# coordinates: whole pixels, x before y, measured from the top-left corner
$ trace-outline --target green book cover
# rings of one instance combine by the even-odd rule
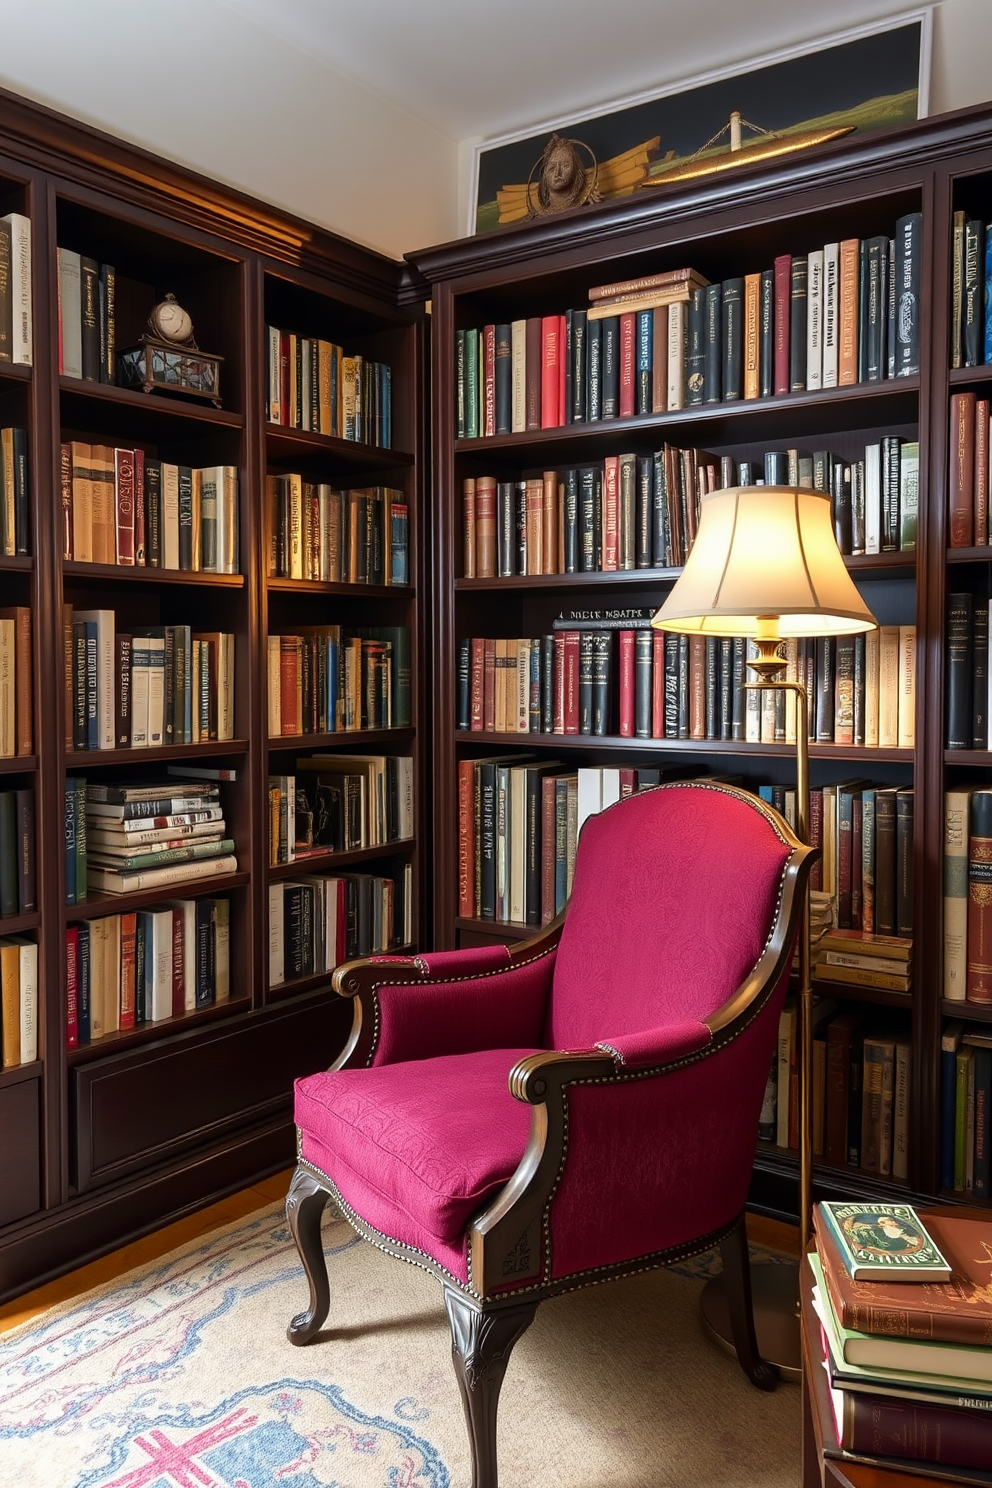
[[[895,1281],[901,1276],[910,1281],[929,1279],[949,1280],[951,1268],[910,1205],[883,1203],[844,1203],[828,1201],[818,1205],[818,1212],[836,1245],[845,1268],[854,1280],[884,1279]]]
[[[478,438],[481,432],[479,425],[479,383],[480,365],[479,348],[480,334],[478,330],[473,328],[465,331],[464,367],[465,395],[465,438]]]

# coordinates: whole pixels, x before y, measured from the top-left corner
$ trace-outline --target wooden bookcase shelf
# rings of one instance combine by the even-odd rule
[[[292,767],[288,752],[388,750],[413,757],[416,839],[363,853],[306,860],[296,871],[333,873],[338,864],[412,866],[413,944],[426,940],[420,859],[425,830],[423,773],[430,762],[418,721],[425,715],[416,600],[423,581],[421,535],[424,296],[403,266],[9,94],[2,94],[3,200],[31,218],[34,366],[0,364],[4,424],[27,429],[29,455],[31,556],[0,559],[4,602],[31,607],[35,733],[33,754],[0,761],[3,789],[34,787],[38,911],[0,920],[0,934],[26,934],[39,944],[39,1061],[0,1074],[0,1129],[7,1133],[0,1198],[0,1299],[227,1191],[292,1162],[292,1079],[333,1061],[346,1039],[350,1014],[330,992],[328,976],[269,990],[268,981],[268,773]],[[66,745],[62,607],[114,609],[119,633],[160,624],[234,634],[234,738],[151,748],[74,751]],[[195,468],[225,464],[238,472],[239,555],[234,575],[80,561],[62,557],[61,445],[69,442],[144,450],[145,456]],[[67,1050],[66,926],[187,899],[225,898],[230,906],[230,999]],[[166,765],[236,771],[220,788],[226,828],[235,843],[237,872],[118,895],[94,893],[66,905],[64,811],[66,779],[171,781]],[[400,731],[267,740],[267,632],[329,621],[350,627],[386,624],[410,627],[413,724]],[[409,586],[397,588],[267,581],[266,473],[295,470],[339,486],[381,484],[402,489],[409,511]],[[169,292],[190,313],[199,347],[222,356],[219,408],[205,399],[157,390],[151,393],[60,374],[58,248],[114,267],[117,351],[138,341],[152,307]],[[292,328],[390,365],[394,448],[384,449],[267,425],[265,326],[292,312]]]
[[[416,849],[416,839],[402,839],[359,849],[340,851],[331,850],[298,856],[293,862],[268,866],[268,876],[271,881],[296,878],[301,875],[315,873],[333,875],[339,870],[347,870],[390,857],[409,857]]]
[[[743,777],[745,783],[787,785],[795,779],[793,745],[474,731],[457,728],[459,642],[466,637],[532,637],[547,633],[560,607],[656,606],[679,575],[680,568],[496,578],[463,578],[462,490],[466,478],[517,481],[616,455],[650,456],[664,444],[706,450],[719,469],[720,457],[759,462],[766,449],[828,450],[849,463],[888,433],[919,443],[919,516],[915,550],[849,557],[847,566],[881,624],[917,626],[916,716],[913,747],[877,749],[813,743],[810,753],[814,788],[856,777],[880,786],[914,787],[915,798],[912,888],[916,908],[912,992],[887,992],[822,981],[817,990],[850,1005],[865,1003],[877,1025],[911,1033],[910,1192],[925,1197],[939,1193],[940,1033],[946,1016],[971,1017],[971,1009],[942,1002],[943,793],[961,774],[992,785],[992,753],[943,749],[945,593],[971,580],[957,565],[973,565],[978,586],[992,549],[948,550],[947,497],[949,399],[953,388],[972,385],[983,395],[992,367],[949,372],[952,205],[988,220],[992,194],[992,109],[984,107],[828,148],[826,155],[632,196],[561,217],[523,223],[414,254],[410,260],[431,286],[434,381],[433,436],[436,519],[433,540],[435,780],[433,803],[434,936],[437,947],[513,940],[533,933],[526,926],[459,917],[459,764],[488,757],[614,767],[675,766]],[[847,386],[476,438],[458,437],[456,350],[459,332],[585,307],[592,287],[691,265],[712,282],[767,269],[778,254],[807,254],[833,241],[892,234],[896,220],[910,211],[923,213],[919,375]],[[797,1212],[796,1155],[762,1148],[756,1167],[753,1201],[779,1212]],[[817,1167],[817,1183],[825,1193],[880,1197],[905,1189],[878,1175]]]

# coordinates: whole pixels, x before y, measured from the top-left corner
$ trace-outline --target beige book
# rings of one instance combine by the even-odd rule
[[[115,453],[113,448],[95,444],[91,449],[92,531],[92,561],[104,564],[116,564],[116,518]]]
[[[0,941],[0,1036],[2,1040],[2,1060],[3,1068],[15,1067],[21,1063],[20,1012],[19,949],[11,940]]]
[[[947,790],[944,800],[943,877],[943,997],[948,1000],[965,1002],[967,986],[967,936],[969,893],[968,873],[969,857],[969,825],[970,789]]]
[[[746,401],[759,397],[760,316],[761,273],[745,275],[744,288],[743,380],[743,396]]]
[[[916,672],[916,625],[900,625],[899,630],[899,687],[897,729],[899,747],[913,748],[915,744]]]
[[[521,639],[517,642],[516,699],[516,706],[514,722],[515,731],[519,733],[529,733],[530,709],[530,669],[532,642],[528,639]]]
[[[511,433],[519,433],[526,431],[526,319],[520,319],[511,323]]]
[[[496,732],[505,732],[507,725],[506,688],[507,670],[506,666],[508,641],[504,638],[496,638],[495,643],[494,684],[494,723]]]
[[[107,1031],[105,960],[105,952],[106,940],[104,932],[104,922],[101,918],[88,921],[90,940],[90,1023],[91,1039],[102,1038]]]
[[[761,743],[761,701],[763,694],[754,688],[745,691],[745,741],[749,743]],[[758,655],[758,649],[754,640],[747,640],[746,645],[746,658],[748,662]],[[745,682],[750,680],[755,676],[745,668]]]
[[[13,938],[19,953],[19,1006],[20,1062],[26,1064],[34,1062],[38,1055],[38,947],[35,941],[19,936]]]
[[[898,746],[899,738],[900,626],[881,626],[879,630],[879,711],[878,748],[893,748]]]
[[[162,567],[169,569],[179,569],[179,465],[163,462],[161,466],[162,498]]]
[[[687,306],[680,302],[668,306],[668,411],[676,411],[685,407],[685,372],[687,325]]]
[[[302,477],[298,474],[287,475],[288,526],[288,540],[289,578],[298,579],[304,578],[303,503],[303,488]]]
[[[93,562],[93,530],[91,448],[89,444],[73,441],[70,447],[71,457],[72,521],[72,548],[74,560],[80,562]]]
[[[522,924],[526,918],[526,853],[527,831],[526,811],[527,797],[527,777],[526,766],[510,768],[510,796],[508,817],[510,843],[509,866],[509,920]]]
[[[16,700],[15,667],[16,626],[14,619],[0,619],[0,757],[6,758],[13,757],[16,751]]]
[[[879,682],[880,635],[877,627],[867,633],[865,639],[865,746],[870,747],[877,747],[879,742]]]
[[[121,916],[113,913],[102,920],[104,941],[104,1016],[106,1033],[118,1032],[120,1028],[121,974]]]
[[[228,1000],[230,995],[230,901],[224,897],[214,901],[215,1002],[219,1003]]]
[[[778,1031],[777,1068],[776,1145],[785,1148],[789,1145],[790,1085],[795,1037],[796,1011],[795,1003],[790,1002],[785,1005],[780,1014]]]
[[[833,899],[836,895],[837,796],[836,785],[824,785],[822,792],[822,820],[821,825],[822,881],[823,891]]]
[[[0,429],[0,479],[2,483],[0,498],[3,502],[4,514],[2,526],[4,535],[4,554],[8,556],[14,555],[16,530],[15,505],[15,466],[13,450],[13,428]]]
[[[323,436],[328,437],[333,435],[333,413],[331,399],[333,344],[320,338],[317,342],[318,374],[318,432]]]
[[[229,740],[235,737],[234,683],[235,639],[234,633],[222,632],[219,637],[218,654],[219,689],[217,704],[217,732],[219,741]]]
[[[791,744],[797,743],[797,702],[795,693],[790,691],[785,694],[785,742]],[[792,682],[798,682],[798,640],[794,637],[789,637],[784,644],[786,663],[785,680]]]

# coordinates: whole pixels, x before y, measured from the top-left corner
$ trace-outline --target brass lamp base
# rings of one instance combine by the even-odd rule
[[[751,1280],[753,1311],[758,1347],[761,1356],[778,1368],[783,1379],[795,1383],[801,1382],[801,1365],[799,1311],[799,1269],[797,1263],[765,1263],[751,1266]],[[701,1317],[704,1328],[713,1342],[730,1354],[735,1355],[723,1277],[718,1275],[706,1283],[701,1296]]]

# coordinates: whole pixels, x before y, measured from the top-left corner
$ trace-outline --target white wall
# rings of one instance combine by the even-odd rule
[[[456,236],[462,224],[457,215],[457,143],[388,101],[229,10],[218,0],[31,0],[0,0],[0,85],[31,98],[393,256]]]
[[[930,99],[930,113],[935,114],[987,101],[992,97],[992,0],[946,0],[935,9],[934,19]]]

